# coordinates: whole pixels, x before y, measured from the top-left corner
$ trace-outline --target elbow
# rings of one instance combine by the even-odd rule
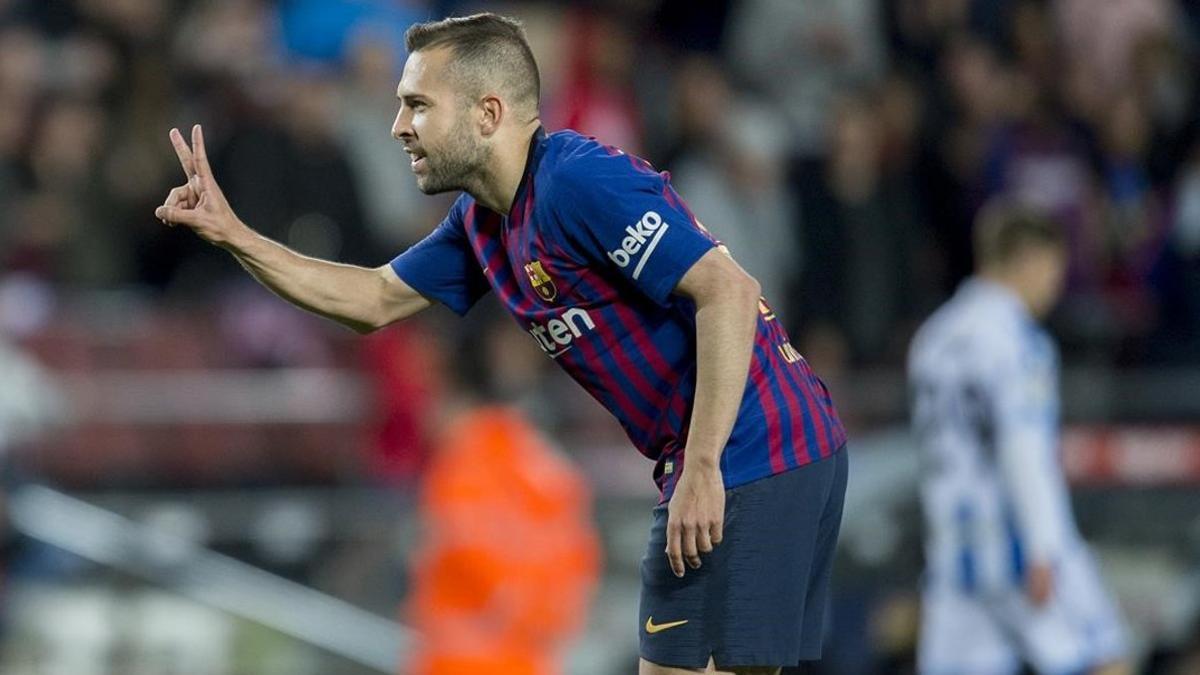
[[[353,322],[347,324],[349,328],[359,335],[362,336],[369,335],[383,327],[374,323]]]
[[[762,288],[760,283],[756,278],[745,272],[741,272],[742,279],[740,283],[742,292],[745,296],[751,299],[757,308],[757,302],[762,294]]]
[[[730,272],[723,281],[722,286],[725,295],[732,301],[740,305],[748,305],[754,307],[757,313],[758,302],[762,292],[761,284],[751,275],[739,267]]]
[[[722,305],[738,313],[743,312],[757,316],[759,309],[759,301],[761,297],[761,285],[755,278],[740,269],[723,276],[710,295],[705,299],[697,299],[697,308],[710,305]]]
[[[345,325],[359,335],[368,335],[382,329],[394,321],[387,318],[387,313],[381,305],[374,311],[365,316],[344,321]]]
[[[758,302],[761,296],[761,285],[755,278],[738,267],[725,273],[714,276],[707,291],[695,294],[693,298],[698,308],[711,305],[723,305],[727,307],[742,307],[753,308],[754,313],[758,313]]]
[[[699,307],[711,305],[738,306],[750,306],[757,310],[761,292],[761,284],[728,256],[723,255],[715,249],[707,254],[688,271],[676,287],[676,292],[688,297]]]

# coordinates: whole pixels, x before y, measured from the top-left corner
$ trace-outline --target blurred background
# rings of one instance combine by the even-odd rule
[[[656,497],[650,470],[607,414],[551,363],[489,297],[463,321],[441,308],[363,339],[290,307],[258,287],[228,255],[153,219],[153,209],[182,178],[166,130],[204,123],[217,177],[238,214],[261,232],[310,255],[379,266],[432,229],[451,201],[418,194],[400,146],[389,138],[406,27],[417,21],[485,9],[521,17],[542,68],[544,123],[589,132],[671,171],[676,188],[762,286],[796,344],[829,385],[852,434],[852,471],[823,673],[911,673],[921,561],[915,454],[907,433],[903,356],[913,329],[971,271],[971,219],[984,200],[1002,193],[1050,211],[1070,232],[1069,291],[1049,323],[1064,352],[1065,458],[1080,521],[1127,616],[1141,673],[1200,673],[1200,5],[1186,0],[636,0],[585,3],[368,0],[0,0],[0,436],[3,545],[0,549],[0,672],[13,675],[402,673],[421,640],[410,624],[423,547],[429,546],[428,481],[454,415],[486,402],[516,405],[582,478],[590,499],[573,515],[600,547],[573,587],[591,603],[576,634],[556,636],[569,675],[629,674],[636,670],[638,566]]]

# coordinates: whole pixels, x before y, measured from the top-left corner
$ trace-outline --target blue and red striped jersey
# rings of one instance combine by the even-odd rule
[[[547,134],[540,129],[532,141],[527,166],[510,213],[498,215],[463,193],[433,233],[391,261],[396,274],[417,291],[461,314],[491,289],[539,346],[618,419],[638,451],[656,462],[654,479],[666,501],[683,469],[689,418],[696,385],[695,307],[688,298],[671,293],[689,268],[718,243],[713,239],[670,185],[668,174],[656,172],[647,162],[570,130]],[[727,489],[816,461],[839,450],[846,436],[826,388],[795,349],[765,301],[761,301],[751,365],[738,416],[720,463]]]

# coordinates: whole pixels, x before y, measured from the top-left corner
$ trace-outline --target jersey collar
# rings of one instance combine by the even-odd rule
[[[510,218],[518,213],[519,206],[523,204],[526,198],[527,192],[539,165],[545,150],[547,135],[544,126],[539,125],[532,136],[530,141],[524,173],[518,187],[510,212],[506,215]]]

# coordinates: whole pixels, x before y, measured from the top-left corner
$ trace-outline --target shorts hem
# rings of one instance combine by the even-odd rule
[[[755,654],[740,654],[724,656],[714,653],[711,657],[716,667],[722,669],[745,667],[787,667],[796,666],[802,663],[820,660],[820,655],[801,654],[793,658],[787,658],[774,654],[763,655]],[[699,669],[707,667],[710,656],[699,659],[673,658],[646,654],[645,652],[639,652],[639,657],[653,664],[665,667]]]
[[[639,650],[639,657],[644,660],[658,666],[676,668],[701,669],[707,668],[709,657],[705,657],[702,661],[685,658],[673,658],[666,656],[659,656],[648,654],[646,652]]]
[[[801,662],[819,659],[819,656],[807,659],[803,653],[796,655],[790,654],[781,656],[777,651],[768,653],[758,653],[723,655],[714,654],[713,659],[716,666],[723,669],[741,667],[791,667],[799,665]]]

